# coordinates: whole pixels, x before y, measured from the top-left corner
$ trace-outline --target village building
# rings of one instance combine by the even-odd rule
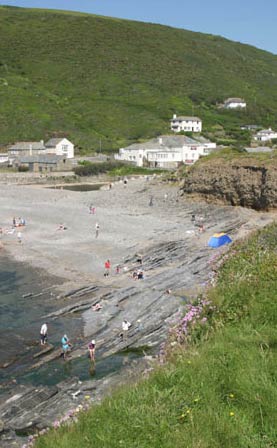
[[[54,154],[62,156],[68,158],[74,158],[74,146],[68,139],[64,138],[53,138],[51,139],[45,143],[45,147],[48,154]]]
[[[231,109],[246,108],[246,103],[244,99],[240,98],[229,98],[225,100],[223,106],[226,109]]]
[[[262,142],[271,140],[277,138],[277,132],[272,130],[270,127],[269,129],[265,129],[258,132],[254,136],[254,140],[256,141],[260,141]]]
[[[45,155],[49,154],[62,156],[66,158],[74,158],[74,145],[70,141],[65,138],[54,138],[45,143],[43,140],[36,142],[18,142],[8,148],[8,155],[10,159],[14,159],[18,157],[28,156],[32,156]]]
[[[115,155],[115,160],[126,161],[140,167],[144,166],[149,167],[155,167],[169,169],[173,169],[183,164],[191,165],[197,161],[200,156],[208,155],[212,150],[207,146],[209,142],[201,143],[191,138],[184,135],[162,135],[162,136],[152,139],[144,143],[133,144],[125,148],[121,148],[118,154]]]
[[[17,157],[25,156],[30,155],[36,155],[45,154],[46,149],[43,141],[39,141],[41,142],[18,142],[8,148],[8,156],[13,159]]]
[[[246,152],[250,154],[253,153],[268,153],[273,151],[273,148],[268,147],[264,147],[260,146],[258,147],[248,147],[244,148]]]
[[[51,154],[47,154],[43,155],[31,155],[23,156],[16,158],[13,162],[13,166],[17,168],[26,167],[30,172],[43,173],[48,173],[58,171],[67,171],[72,169],[72,165],[71,160],[65,157]]]
[[[177,116],[175,113],[170,121],[171,123],[171,130],[175,132],[182,132],[180,131],[189,132],[201,132],[202,130],[202,123],[201,119],[197,117],[185,116]]]
[[[3,164],[8,164],[9,162],[9,158],[7,153],[0,153],[0,165]]]

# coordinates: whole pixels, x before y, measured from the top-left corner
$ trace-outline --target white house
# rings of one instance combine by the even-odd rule
[[[202,130],[202,121],[198,117],[182,116],[177,116],[175,113],[170,121],[171,123],[171,130],[175,132],[182,132],[180,131],[189,132],[201,132]]]
[[[194,163],[202,156],[209,154],[211,150],[202,143],[183,135],[164,135],[144,143],[130,145],[129,147],[120,149],[118,154],[114,155],[116,160],[127,161],[141,167],[146,166],[164,168],[176,168],[182,163],[189,165]]]
[[[4,163],[8,163],[9,162],[9,158],[8,153],[0,153],[0,164]]]
[[[18,142],[8,148],[8,154],[10,158],[14,159],[18,157],[27,156],[43,156],[49,154],[62,156],[66,158],[74,158],[74,145],[70,141],[65,138],[52,138],[45,144],[43,140],[36,142]]]
[[[74,146],[68,139],[64,138],[53,138],[51,139],[45,143],[46,152],[49,154],[53,154],[62,156],[68,158],[74,158]]]
[[[273,131],[270,127],[269,129],[262,130],[258,132],[258,133],[254,135],[254,140],[263,142],[264,141],[269,141],[269,140],[277,138],[277,132]]]
[[[244,99],[240,98],[229,98],[224,101],[223,107],[227,109],[233,109],[242,108],[246,108],[246,103]]]

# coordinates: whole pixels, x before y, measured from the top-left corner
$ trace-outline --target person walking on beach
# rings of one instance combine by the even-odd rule
[[[124,319],[122,323],[122,331],[121,336],[123,341],[126,340],[127,340],[128,331],[131,326],[131,323],[126,319]]]
[[[108,277],[110,272],[111,265],[110,260],[107,260],[105,263],[105,268],[104,277]]]
[[[95,340],[93,340],[89,343],[88,348],[89,353],[89,357],[91,361],[91,362],[95,363],[95,344],[96,346]]]
[[[62,355],[64,360],[65,360],[72,347],[72,345],[69,340],[66,334],[65,334],[61,340],[62,346]]]
[[[41,327],[40,333],[40,337],[41,345],[45,345],[47,343],[48,335],[48,328],[47,323],[44,323]]]
[[[95,238],[98,238],[99,234],[99,231],[100,227],[99,223],[96,223],[95,228]]]

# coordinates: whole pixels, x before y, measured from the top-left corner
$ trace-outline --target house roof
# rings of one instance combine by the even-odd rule
[[[257,131],[257,135],[263,135],[276,134],[277,132],[273,130],[270,127],[269,129],[265,129],[261,130],[258,132]]]
[[[15,144],[9,147],[9,150],[13,150],[24,151],[32,149],[33,150],[45,150],[45,147],[43,142],[16,142]]]
[[[229,98],[225,100],[224,103],[225,104],[232,103],[230,102],[237,103],[245,103],[245,100],[241,98]]]
[[[46,147],[54,147],[65,138],[63,137],[61,138],[52,138],[48,140],[45,144]]]
[[[30,163],[38,163],[51,164],[55,164],[64,159],[64,158],[65,157],[56,155],[48,154],[50,155],[45,154],[45,155],[24,156],[18,158],[17,160],[21,163],[25,164]]]
[[[272,152],[273,150],[272,148],[268,147],[260,147],[252,148],[248,147],[250,148],[245,148],[245,150],[249,153],[259,153]]]
[[[144,143],[136,143],[129,146],[123,149],[132,150],[140,150],[138,149],[147,150],[168,150],[177,148],[181,148],[186,145],[190,145],[199,146],[199,142],[191,138],[184,135],[163,135],[156,138],[150,140]]]
[[[185,121],[185,120],[190,121],[203,121],[200,118],[191,116],[176,116],[176,118],[172,118],[170,121],[182,120]]]

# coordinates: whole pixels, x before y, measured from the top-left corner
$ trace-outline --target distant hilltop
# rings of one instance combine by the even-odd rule
[[[158,25],[91,15],[48,10],[0,7],[0,38],[2,47],[0,65],[0,86],[1,90],[0,123],[1,144],[6,145],[15,141],[47,140],[53,135],[67,135],[80,153],[87,151],[112,151],[136,142],[141,142],[170,131],[169,119],[172,115],[201,117],[204,124],[203,132],[212,132],[215,127],[227,129],[238,129],[246,123],[258,124],[265,128],[277,126],[277,57],[264,51],[216,36],[199,33]],[[237,110],[220,109],[216,106],[229,98],[241,98],[248,106]]]

